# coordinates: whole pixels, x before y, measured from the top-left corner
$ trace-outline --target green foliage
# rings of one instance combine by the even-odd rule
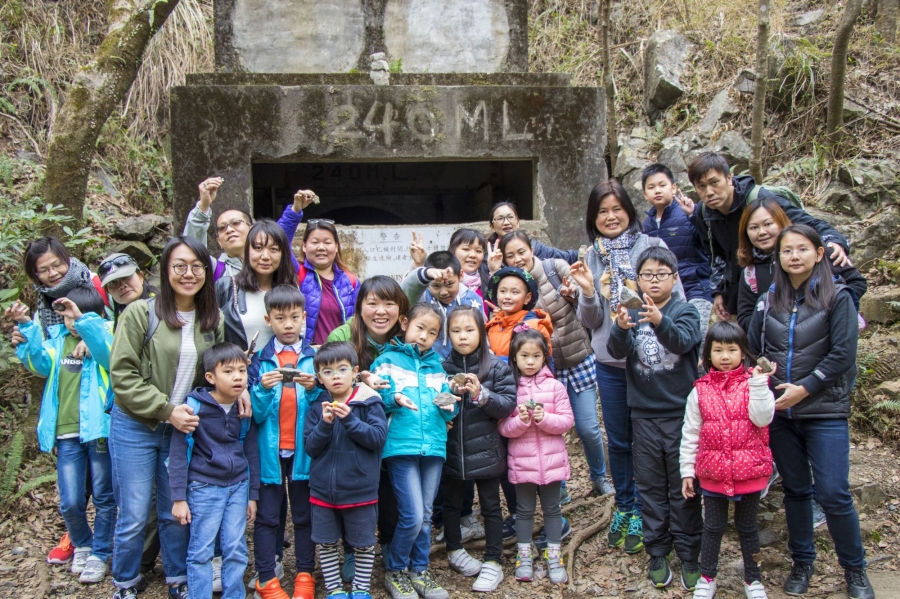
[[[821,74],[821,64],[831,55],[819,49],[808,40],[803,37],[795,41],[795,46],[787,50],[785,59],[780,74],[781,78],[775,96],[779,98],[783,104],[789,106],[792,112],[811,106],[816,103],[816,86]]]
[[[16,493],[12,496],[11,500],[14,501],[25,495],[27,493],[39,487],[49,483],[55,483],[57,480],[57,473],[53,472],[42,475],[30,480],[22,485]]]
[[[883,400],[874,405],[872,409],[888,412],[900,414],[900,400]]]
[[[16,432],[13,437],[12,441],[8,454],[2,478],[0,481],[0,502],[6,502],[11,496],[14,489],[18,473],[21,466],[24,447],[24,435],[20,432]]]
[[[392,74],[402,74],[402,59],[398,58],[389,62],[389,72]]]

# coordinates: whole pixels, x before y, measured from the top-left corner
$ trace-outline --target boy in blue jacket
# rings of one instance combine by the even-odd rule
[[[110,423],[107,407],[112,405],[112,393],[108,371],[112,341],[112,323],[104,319],[105,308],[102,298],[93,287],[78,287],[53,303],[53,309],[63,316],[64,324],[50,326],[48,339],[44,341],[40,327],[27,316],[27,307],[16,301],[5,313],[16,322],[25,341],[17,346],[17,356],[30,371],[47,379],[41,405],[37,434],[41,450],[48,453],[57,448],[57,466],[60,507],[71,542],[75,548],[71,569],[83,584],[101,582],[108,571],[116,514],[110,459],[107,442]],[[91,485],[91,495],[96,511],[93,533],[87,519],[87,482]],[[90,352],[82,355],[76,348],[82,339]]]
[[[387,426],[382,400],[378,393],[364,384],[354,382],[359,369],[356,351],[349,342],[333,342],[322,345],[314,359],[317,378],[325,389],[308,411],[304,428],[305,450],[312,459],[309,479],[313,526],[313,541],[320,546],[320,566],[328,595],[343,593],[339,564],[339,548],[342,538],[353,550],[356,565],[350,597],[354,599],[370,599],[371,572],[373,567],[381,454],[385,443]]]
[[[256,429],[248,419],[241,420],[235,403],[247,386],[247,357],[238,346],[225,342],[213,346],[202,355],[205,378],[212,388],[199,387],[190,393],[186,401],[200,419],[196,429],[188,434],[175,430],[172,435],[168,468],[171,494],[173,500],[172,515],[183,525],[190,524],[190,540],[187,556],[188,587],[192,597],[212,597],[213,569],[212,561],[216,539],[220,537],[222,556],[222,599],[243,599],[246,594],[243,584],[243,577],[248,561],[245,533],[246,524],[255,520],[259,490],[259,461]]]

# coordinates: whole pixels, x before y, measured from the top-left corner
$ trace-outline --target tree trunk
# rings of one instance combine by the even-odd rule
[[[862,0],[847,0],[842,20],[835,33],[832,56],[827,110],[826,131],[826,145],[832,154],[843,133],[843,110],[847,55],[850,37],[856,22],[861,12]]]
[[[610,157],[610,177],[615,170],[618,148],[616,117],[616,92],[613,77],[609,38],[610,30],[611,0],[600,0],[599,5],[600,36],[602,59],[603,77],[606,99],[608,149]]]
[[[763,179],[762,158],[763,136],[765,113],[765,100],[767,88],[768,60],[768,46],[770,15],[770,0],[759,0],[757,49],[756,54],[756,83],[753,100],[751,139],[751,146],[752,154],[749,164],[750,173],[758,183],[762,183]]]
[[[898,5],[900,5],[900,0],[878,0],[876,23],[876,28],[886,42],[892,44],[896,41],[896,37],[898,14]]]
[[[84,201],[90,168],[98,137],[107,119],[126,96],[140,68],[146,46],[178,4],[179,0],[108,0],[109,17],[107,34],[97,49],[91,62],[80,69],[70,87],[54,127],[49,149],[43,192],[44,203],[62,204],[78,223],[82,222]]]

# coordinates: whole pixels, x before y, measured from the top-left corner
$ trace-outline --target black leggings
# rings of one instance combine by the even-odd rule
[[[716,578],[722,536],[727,526],[729,503],[733,503],[728,497],[703,496],[705,510],[703,532],[701,541],[700,568],[701,574],[709,578]],[[753,555],[759,553],[760,547],[757,526],[757,519],[761,492],[743,495],[740,501],[735,501],[735,527],[738,531],[744,566],[744,578],[747,583],[761,580],[760,568]]]

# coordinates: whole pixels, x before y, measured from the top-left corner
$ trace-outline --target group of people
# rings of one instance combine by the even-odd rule
[[[171,598],[243,597],[248,554],[244,530],[253,521],[255,575],[250,585],[260,599],[314,598],[316,558],[328,597],[369,598],[376,545],[381,547],[385,587],[393,599],[449,597],[430,569],[432,527],[440,528],[450,566],[481,592],[495,591],[503,579],[503,541],[516,538],[515,580],[531,582],[541,561],[552,584],[568,581],[560,544],[572,529],[561,513],[570,471],[565,435],[574,425],[588,465],[594,493],[616,495],[607,543],[628,553],[647,552],[650,581],[662,588],[672,583],[671,550],[679,558],[681,584],[701,599],[714,597],[720,544],[733,502],[749,599],[765,599],[758,561],[757,511],[761,498],[780,472],[793,566],[783,586],[790,595],[804,595],[814,570],[813,500],[822,506],[851,598],[874,598],[849,485],[849,395],[855,380],[860,298],[867,285],[850,261],[848,241],[829,225],[808,215],[791,195],[733,174],[722,156],[705,152],[688,167],[700,204],[682,196],[666,166],[653,164],[643,171],[644,196],[652,206],[642,223],[625,189],[615,179],[596,184],[586,201],[585,228],[591,243],[585,255],[546,246],[521,232],[514,202],[501,202],[490,210],[490,236],[468,227],[455,231],[447,249],[427,254],[418,235],[409,247],[414,266],[401,283],[381,275],[361,281],[347,269],[333,221],[310,218],[302,235],[303,261],[295,260],[290,244],[315,193],[301,189],[277,222],[226,209],[215,222],[222,255],[213,258],[204,244],[220,179],[206,179],[182,235],[169,240],[160,259],[160,287],[152,288],[130,256],[113,254],[93,274],[54,238],[35,240],[25,252],[24,267],[37,291],[36,319],[17,301],[5,313],[17,322],[12,338],[24,366],[47,379],[37,431],[42,451],[57,451],[61,510],[68,533],[47,561],[68,564],[83,584],[101,582],[111,566],[116,599],[134,599],[160,549]],[[281,584],[287,513],[291,516],[296,569],[291,596]],[[464,542],[482,534],[486,542],[480,561],[465,549]],[[609,472],[597,408],[598,395],[608,442]],[[535,537],[534,516],[540,498],[544,527]],[[92,530],[85,514],[89,499],[97,510]],[[472,511],[476,489],[483,527]]]

